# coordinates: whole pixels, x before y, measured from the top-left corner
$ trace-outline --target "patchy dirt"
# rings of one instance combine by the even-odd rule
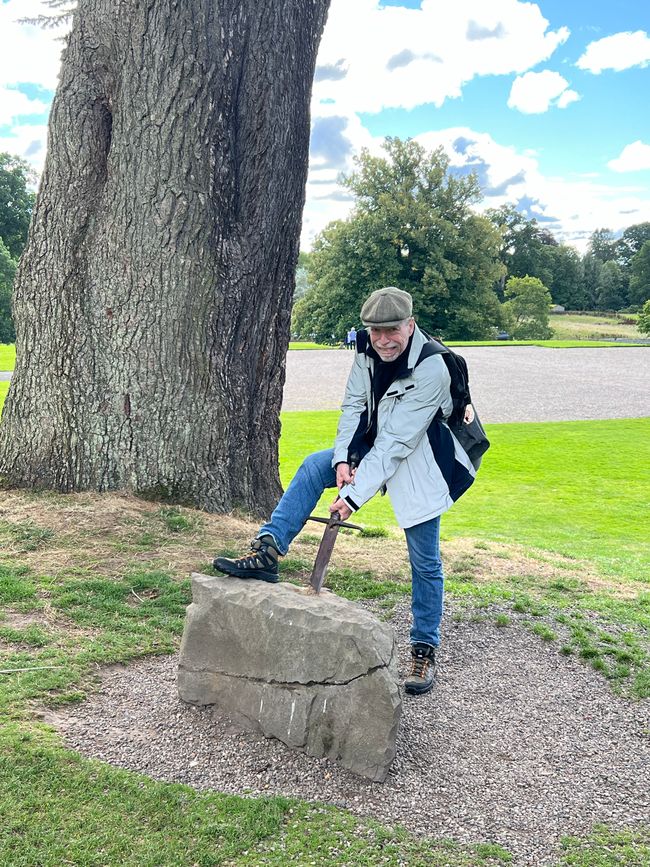
[[[165,522],[164,505],[143,501],[129,494],[32,494],[19,491],[3,492],[0,521],[24,530],[17,540],[5,539],[0,558],[19,562],[36,571],[54,576],[76,569],[90,569],[106,577],[120,577],[137,562],[138,567],[170,569],[181,577],[206,568],[218,551],[228,550],[244,554],[259,525],[235,515],[215,515],[182,508],[174,511],[187,519],[187,528],[178,532],[170,531]],[[452,576],[455,571],[471,571],[473,580],[482,583],[509,581],[522,575],[546,583],[569,576],[587,588],[606,591],[619,598],[634,598],[638,592],[635,587],[595,573],[587,563],[546,552],[529,551],[522,546],[464,538],[443,542],[441,546],[447,574]],[[381,579],[409,581],[408,557],[404,534],[395,527],[384,537],[373,538],[361,537],[352,531],[339,534],[331,566],[371,572]],[[294,542],[289,557],[304,561],[304,576],[308,576],[322,533],[320,526],[308,524]],[[39,539],[39,531],[49,531],[47,538]],[[28,536],[28,545],[21,536]]]

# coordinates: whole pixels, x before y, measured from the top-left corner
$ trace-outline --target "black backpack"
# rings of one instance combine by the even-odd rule
[[[419,365],[424,359],[433,355],[442,355],[451,379],[450,390],[453,403],[452,415],[447,419],[447,424],[467,454],[475,469],[479,468],[483,454],[491,446],[474,407],[474,418],[469,424],[464,421],[465,408],[472,403],[469,387],[469,373],[465,359],[438,340],[423,332],[428,341],[422,349],[415,366]],[[442,419],[442,413],[439,409],[436,418]]]

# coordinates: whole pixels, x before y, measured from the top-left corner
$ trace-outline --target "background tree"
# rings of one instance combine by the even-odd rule
[[[11,257],[9,251],[0,237],[0,344],[7,343],[13,343],[15,339],[15,332],[11,312],[11,294],[17,266],[17,262]]]
[[[546,285],[550,284],[553,276],[552,265],[552,254],[557,242],[551,233],[540,227],[535,219],[530,219],[516,209],[514,205],[509,203],[496,209],[489,209],[485,214],[500,231],[502,239],[499,255],[505,269],[497,289],[500,299],[503,300],[506,281],[510,277],[536,276]]]
[[[650,334],[650,298],[644,304],[639,316],[637,325],[638,329],[641,333]]]
[[[507,325],[512,336],[516,339],[546,339],[552,336],[552,331],[549,326],[549,309],[552,302],[550,291],[538,278],[527,276],[522,278],[518,277],[512,277],[507,281],[505,290],[506,300],[503,306],[507,316]]]
[[[588,248],[588,252],[597,259],[603,263],[612,260],[616,257],[616,242],[613,234],[610,229],[602,228],[594,231],[591,235]]]
[[[449,160],[441,148],[428,154],[417,142],[388,138],[383,145],[387,156],[376,157],[364,150],[356,161],[357,170],[343,181],[356,200],[350,218],[330,224],[316,239],[309,266],[310,288],[294,309],[294,331],[305,336],[314,335],[319,339],[341,338],[352,324],[357,324],[361,303],[370,291],[381,286],[395,285],[413,294],[415,315],[426,330],[449,337],[481,338],[492,335],[500,322],[500,306],[492,288],[503,271],[498,259],[499,234],[486,218],[475,215],[470,206],[480,199],[475,177],[455,178],[448,172]]]
[[[627,227],[623,232],[621,236],[615,243],[614,247],[616,258],[623,270],[629,274],[632,260],[641,249],[645,242],[650,240],[650,222],[645,222]]]
[[[627,302],[626,291],[627,293],[627,281],[618,262],[611,260],[604,263],[601,269],[597,294],[597,308],[601,310],[611,310],[616,311],[626,306]]]
[[[154,4],[128,0],[79,0],[51,113],[47,158],[28,243],[17,273],[14,304],[18,361],[0,426],[0,473],[9,484],[70,490],[123,488],[219,511],[239,507],[265,513],[280,492],[277,464],[279,419],[309,146],[309,108],[313,70],[329,0],[275,0],[269,3],[160,0]]]
[[[547,247],[547,260],[550,279],[548,286],[553,298],[554,303],[559,304],[568,309],[577,310],[584,310],[588,305],[584,282],[584,271],[582,259],[577,251],[571,246],[562,244],[555,246]]]
[[[630,268],[631,272],[629,288],[629,294],[630,302],[635,305],[642,305],[646,300],[650,298],[650,240],[644,242],[637,254],[632,258]]]
[[[35,173],[28,163],[20,158],[7,153],[0,153],[0,237],[13,258],[18,259],[24,250],[36,194],[28,188],[36,183]]]
[[[596,309],[598,301],[599,290],[603,265],[602,261],[590,252],[587,252],[583,258],[582,262],[583,278],[583,296],[585,300],[586,309]]]

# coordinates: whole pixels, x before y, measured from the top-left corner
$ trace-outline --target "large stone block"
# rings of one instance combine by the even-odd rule
[[[292,585],[194,575],[192,580],[193,602],[188,608],[181,649],[178,676],[179,695],[183,701],[201,705],[214,704],[246,726],[317,757],[326,756],[358,774],[376,781],[384,780],[395,753],[395,743],[401,712],[401,701],[397,678],[393,631],[362,608],[325,590],[319,596]]]

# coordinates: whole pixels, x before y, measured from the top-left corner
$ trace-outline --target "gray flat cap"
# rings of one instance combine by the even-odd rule
[[[360,315],[363,325],[367,327],[388,327],[396,325],[412,317],[412,298],[409,293],[394,287],[387,287],[373,291],[363,305]]]

